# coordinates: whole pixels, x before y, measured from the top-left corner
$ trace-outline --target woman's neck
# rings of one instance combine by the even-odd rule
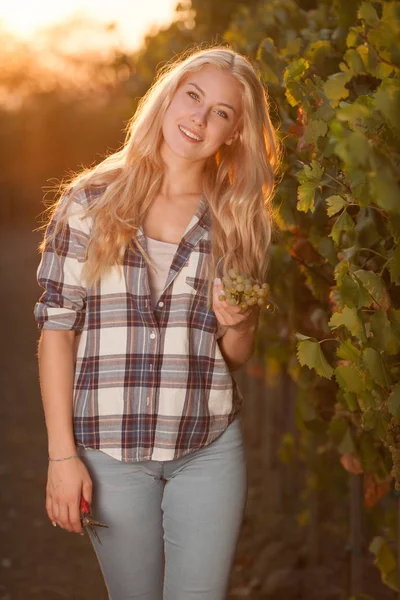
[[[165,146],[162,150],[162,156],[164,164],[164,170],[163,177],[159,193],[164,195],[169,198],[176,196],[193,195],[197,195],[202,193],[202,180],[205,161],[189,161],[183,158],[173,155]]]

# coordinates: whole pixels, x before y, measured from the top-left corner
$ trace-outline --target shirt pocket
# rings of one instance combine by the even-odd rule
[[[186,283],[193,292],[206,299],[207,297],[207,289],[208,283],[207,279],[197,277],[189,276],[189,275],[184,278]]]

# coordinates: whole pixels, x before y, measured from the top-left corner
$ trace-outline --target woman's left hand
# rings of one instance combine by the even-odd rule
[[[229,306],[226,300],[223,301],[219,300],[219,296],[224,288],[222,281],[214,281],[213,288],[213,310],[220,325],[231,328],[232,329],[239,333],[245,333],[251,330],[255,330],[257,327],[260,309],[258,305],[249,308],[244,312],[241,310],[240,305]]]

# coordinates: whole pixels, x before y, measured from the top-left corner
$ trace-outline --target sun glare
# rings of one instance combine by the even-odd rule
[[[34,40],[36,33],[42,29],[47,28],[76,16],[88,17],[96,21],[115,24],[118,32],[120,45],[127,49],[133,50],[138,48],[146,32],[153,26],[161,27],[171,22],[178,0],[70,0],[66,2],[59,2],[52,0],[0,0],[0,23],[3,28],[28,41]]]

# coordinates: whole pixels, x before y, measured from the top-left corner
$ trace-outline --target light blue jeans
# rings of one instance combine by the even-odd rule
[[[92,518],[109,525],[109,529],[97,528],[102,544],[91,537],[111,600],[225,600],[247,496],[247,473],[240,418],[236,418],[219,438],[207,446],[181,458],[163,462],[147,461],[136,463],[124,463],[96,450],[77,448],[78,453],[91,474],[93,485]]]

